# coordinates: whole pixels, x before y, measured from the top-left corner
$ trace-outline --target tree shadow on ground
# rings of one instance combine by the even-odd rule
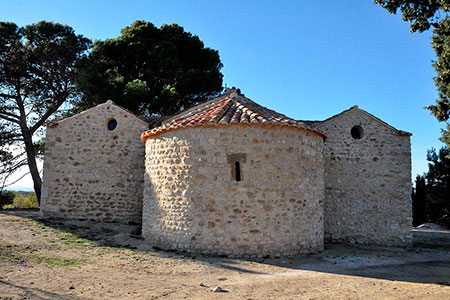
[[[242,259],[194,254],[173,250],[164,250],[148,246],[140,235],[140,226],[65,219],[41,219],[36,211],[2,211],[2,213],[35,220],[40,224],[71,235],[77,238],[90,241],[99,246],[130,249],[139,252],[144,252],[156,256],[181,260],[193,260],[216,268],[220,268],[243,273],[266,275],[272,275],[267,272],[262,272],[258,265],[263,264],[274,266],[280,268],[279,272],[290,270],[297,270],[365,277],[369,278],[418,283],[426,283],[450,286],[450,232],[430,233],[419,231],[414,231],[414,247],[409,248],[389,247],[379,247],[356,245],[327,244],[324,251],[320,253],[292,258]]]
[[[3,286],[2,290],[13,289],[19,290],[22,294],[23,299],[27,299],[46,300],[50,299],[61,300],[83,300],[88,298],[77,297],[79,296],[63,295],[47,291],[37,288],[32,288],[14,284],[4,280],[0,280],[0,288]],[[0,297],[0,299],[6,299],[4,300],[13,299],[7,297],[5,298]]]

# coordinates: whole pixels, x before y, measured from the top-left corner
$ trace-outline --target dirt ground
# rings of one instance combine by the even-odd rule
[[[23,299],[242,299],[246,300],[271,299],[450,299],[450,231],[415,230],[415,247],[410,249],[333,245],[328,245],[322,253],[291,259],[270,259],[248,260],[204,256],[158,250],[147,247],[134,226],[83,221],[39,220],[37,211],[0,211],[0,300]],[[213,292],[218,286],[227,292]]]

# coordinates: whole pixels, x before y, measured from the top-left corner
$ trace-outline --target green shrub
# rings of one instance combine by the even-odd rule
[[[36,194],[35,193],[31,193],[28,197],[25,198],[22,194],[17,194],[14,199],[12,204],[2,207],[6,209],[11,208],[38,208],[39,206],[37,200]]]

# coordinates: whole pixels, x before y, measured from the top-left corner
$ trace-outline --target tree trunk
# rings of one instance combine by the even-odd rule
[[[19,124],[24,142],[28,165],[33,180],[34,188],[36,195],[38,203],[40,206],[42,181],[39,173],[36,161],[36,157],[32,139],[33,132],[28,128],[26,119],[27,115],[25,111],[24,103],[20,93],[21,89],[20,81],[19,79],[16,88],[16,96],[15,98],[20,114]]]
[[[25,131],[22,127],[22,135],[24,139],[27,158],[29,169],[33,180],[35,193],[36,193],[38,203],[39,203],[40,206],[42,181],[39,172],[36,161],[36,158],[31,135],[28,130],[28,128],[25,128]]]

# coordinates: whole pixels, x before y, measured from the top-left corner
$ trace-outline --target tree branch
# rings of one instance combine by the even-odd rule
[[[0,97],[8,98],[12,99],[16,99],[16,96],[2,93],[0,93]]]
[[[20,117],[12,113],[11,113],[4,111],[0,111],[0,114],[3,114],[10,117],[15,118],[18,120],[20,120]]]
[[[1,174],[5,174],[7,173],[11,174],[23,167],[27,165],[27,161],[26,159],[22,159],[24,160],[18,162],[14,165],[10,167],[1,173]]]
[[[4,189],[4,188],[12,185],[16,183],[22,179],[27,175],[31,173],[29,172],[26,173],[21,176],[21,177],[14,181],[10,183],[6,184],[6,180],[9,176],[5,178],[5,180],[2,186],[2,189]]]
[[[0,118],[8,121],[11,122],[18,124],[20,124],[19,120],[14,119],[3,115],[3,113],[0,113]]]
[[[40,120],[36,122],[34,126],[32,126],[30,130],[30,134],[32,134],[49,118],[54,112],[58,110],[61,105],[63,104],[65,99],[63,100],[59,100],[57,103],[47,110],[47,112],[42,116]]]

